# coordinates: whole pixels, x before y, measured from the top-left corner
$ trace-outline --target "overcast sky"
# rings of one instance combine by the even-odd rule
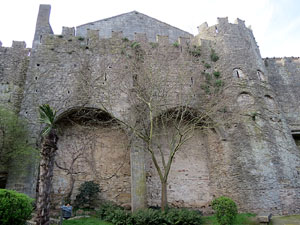
[[[26,41],[27,45],[31,48],[39,4],[51,4],[52,8],[51,11],[50,22],[55,34],[60,34],[63,26],[72,27],[135,10],[182,29],[193,34],[197,34],[197,26],[206,21],[210,26],[216,24],[217,17],[224,17],[228,16],[230,22],[234,22],[237,17],[246,21],[246,25],[251,26],[263,57],[269,57],[300,56],[300,0],[153,0],[149,1],[143,0],[0,0],[0,39],[4,46],[11,46],[12,40]]]

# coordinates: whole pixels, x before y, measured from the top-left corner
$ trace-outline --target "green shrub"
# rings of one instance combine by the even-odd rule
[[[112,202],[107,201],[103,203],[102,203],[97,211],[96,216],[103,220],[109,221],[109,217],[110,218],[114,217],[110,214],[112,214],[117,210],[123,210],[123,208],[119,206]]]
[[[114,213],[109,214],[109,215],[106,220],[114,224],[115,225],[133,225],[133,219],[130,212],[128,212],[122,209],[117,209],[112,212]]]
[[[201,55],[201,50],[200,46],[198,46],[194,45],[193,48],[189,49],[189,51],[188,51],[190,55],[194,56],[195,57],[200,57]]]
[[[235,202],[231,199],[227,197],[222,196],[212,201],[212,207],[215,212],[216,218],[220,225],[230,225],[234,224],[235,219],[237,215],[237,207]]]
[[[206,94],[210,94],[211,93],[210,86],[211,85],[206,84],[202,84],[201,87],[205,92]]]
[[[184,209],[169,209],[164,215],[165,221],[166,219],[167,224],[173,225],[198,225],[202,224],[202,213],[199,211]]]
[[[131,48],[135,49],[139,49],[141,47],[139,42],[135,42],[135,41],[131,44]]]
[[[178,48],[179,47],[179,43],[178,42],[174,42],[173,45],[174,47]]]
[[[0,189],[0,224],[3,225],[21,225],[26,224],[26,220],[30,219],[33,208],[32,205],[33,199],[29,198],[27,195],[19,193],[15,191],[3,189]]]
[[[116,225],[161,225],[198,225],[202,224],[201,215],[200,211],[196,211],[185,209],[170,209],[164,212],[159,209],[145,209],[137,211],[131,214],[131,213],[126,211],[121,207],[114,204],[115,203],[107,202],[102,204],[97,212],[97,216],[101,219],[112,223]]]
[[[211,73],[205,73],[205,78],[207,83],[211,83],[210,82],[212,78],[213,77],[209,74]]]
[[[210,67],[211,69],[211,65],[207,63],[204,64],[205,68],[209,69]]]
[[[220,76],[220,72],[218,71],[214,71],[213,74],[216,78],[219,78]]]
[[[225,84],[224,83],[222,80],[218,79],[215,81],[215,86],[217,87],[221,87]]]
[[[164,221],[163,213],[159,210],[150,209],[146,209],[144,210],[140,210],[134,213],[133,213],[132,217],[135,225],[144,225],[148,224],[155,225],[161,225],[166,224],[165,219]]]
[[[211,49],[211,56],[210,54],[211,61],[215,62],[218,61],[219,57],[220,56],[216,56],[218,55],[216,54],[214,49]]]
[[[29,158],[33,156],[37,156],[37,150],[32,147],[28,141],[29,137],[29,133],[27,127],[27,123],[19,118],[19,117],[16,113],[1,106],[0,107],[0,165],[3,166],[9,165],[12,160],[16,162],[19,166],[15,172],[20,173],[24,173],[25,169],[24,170],[24,165],[30,160]],[[9,89],[12,87],[8,87]]]
[[[76,197],[75,202],[75,208],[91,208],[94,200],[99,192],[100,192],[100,188],[98,184],[97,184],[92,181],[88,181],[83,183],[82,183],[79,189],[79,193]]]
[[[158,43],[154,42],[150,42],[151,47],[153,48],[157,48],[158,47]]]

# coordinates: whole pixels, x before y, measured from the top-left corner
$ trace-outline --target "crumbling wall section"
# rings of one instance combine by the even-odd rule
[[[26,48],[25,42],[18,42],[14,41],[11,47],[0,47],[0,104],[3,106],[16,112],[19,112],[21,103],[23,96],[23,90],[25,82],[29,59],[30,49]]]

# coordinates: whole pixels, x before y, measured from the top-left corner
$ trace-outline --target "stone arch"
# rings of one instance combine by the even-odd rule
[[[220,144],[220,139],[219,132],[213,129],[204,130],[202,129],[195,129],[191,138],[184,143],[181,150],[176,153],[168,179],[168,202],[171,207],[183,207],[200,208],[204,211],[209,210],[209,204],[213,197],[210,178],[211,172],[209,163],[211,160],[209,150]],[[160,205],[161,187],[160,181],[156,170],[149,154],[147,154],[146,159],[147,188],[148,196],[147,195],[149,205],[154,206]],[[156,128],[158,131],[155,143],[159,146],[166,157],[169,153],[168,146],[171,143],[172,137],[175,131],[174,127],[175,123],[172,120],[169,124],[165,125],[158,124]],[[198,112],[190,109],[188,117]],[[158,159],[161,159],[158,154],[160,153],[157,150]]]
[[[233,71],[233,77],[235,78],[246,79],[247,78],[243,71],[239,68],[234,68]]]
[[[82,107],[72,108],[60,114],[57,121],[59,129],[59,134],[58,149],[56,157],[53,181],[53,204],[58,205],[63,197],[70,197],[73,201],[78,193],[78,188],[83,182],[92,180],[99,184],[101,189],[100,199],[113,201],[119,204],[130,204],[131,193],[130,192],[131,187],[130,176],[130,157],[129,142],[125,133],[112,118],[109,114],[99,109]]]
[[[266,104],[267,107],[272,110],[276,109],[276,104],[273,97],[268,94],[267,93],[264,97]]]
[[[257,70],[257,75],[260,81],[266,81],[266,78],[263,72],[259,70]]]
[[[250,108],[254,105],[255,101],[254,97],[248,92],[242,92],[238,95],[237,100],[237,102],[239,106],[239,107],[244,108]]]
[[[267,94],[264,97],[265,103],[264,107],[268,115],[271,122],[276,122],[274,123],[281,122],[281,121],[279,113],[279,109],[274,99],[271,95]]]

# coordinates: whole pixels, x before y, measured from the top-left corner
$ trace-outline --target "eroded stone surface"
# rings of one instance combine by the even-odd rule
[[[78,189],[83,182],[88,181],[93,181],[99,184],[101,191],[99,194],[99,200],[107,200],[115,202],[119,204],[130,204],[130,157],[129,144],[126,135],[121,130],[110,127],[92,126],[87,128],[77,125],[72,126],[67,125],[62,128],[62,133],[59,137],[58,149],[56,160],[53,183],[54,200],[58,205],[62,197],[70,195],[72,201],[78,193]]]

